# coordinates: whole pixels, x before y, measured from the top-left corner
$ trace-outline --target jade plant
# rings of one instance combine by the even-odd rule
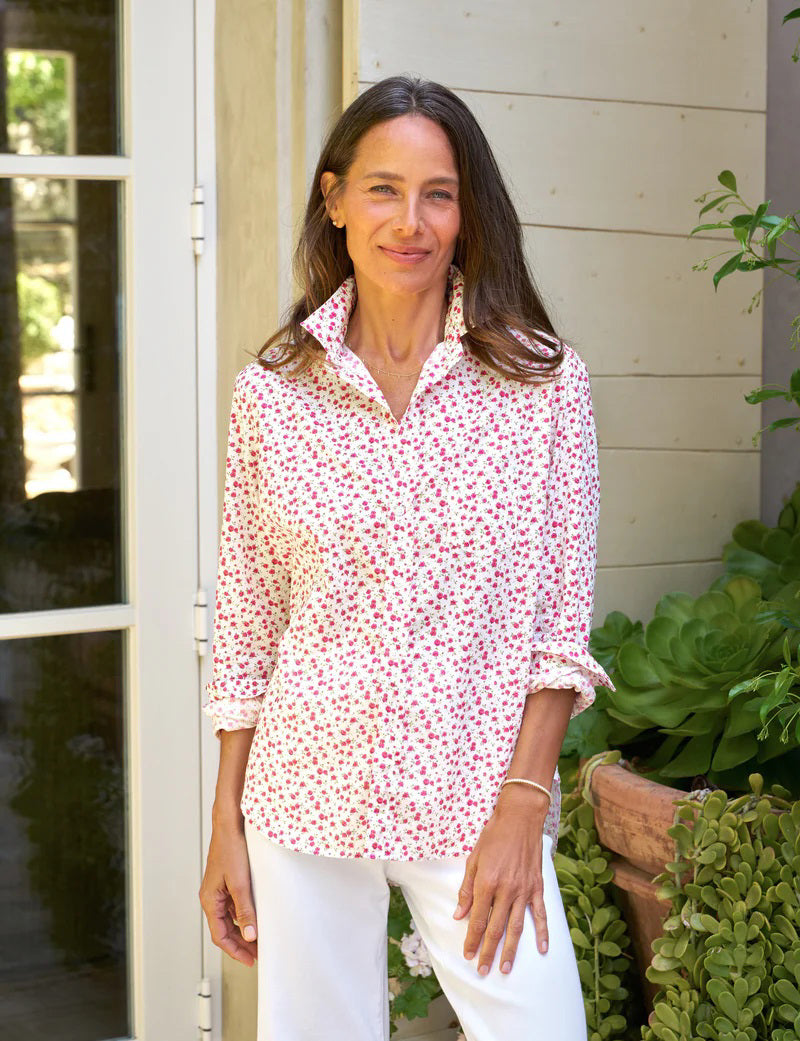
[[[580,770],[575,787],[563,798],[557,850],[554,855],[554,864],[581,980],[589,1041],[625,1041],[639,1037],[638,1024],[643,1016],[642,1005],[631,956],[627,951],[630,941],[627,925],[616,902],[610,853],[601,846],[594,824],[594,812],[590,801],[589,786],[593,770],[597,765],[619,761],[620,753],[616,751],[596,756]]]
[[[659,885],[658,895],[672,905],[663,924],[663,936],[653,942],[654,956],[645,976],[660,987],[648,1024],[642,1031],[642,1041],[694,1041],[698,1038],[731,1041],[797,1041],[800,1026],[800,803],[790,800],[790,791],[776,784],[766,793],[762,775],[755,773],[749,777],[750,791],[733,799],[722,790],[705,791],[677,801],[676,822],[669,832],[676,845],[676,857],[654,881]]]

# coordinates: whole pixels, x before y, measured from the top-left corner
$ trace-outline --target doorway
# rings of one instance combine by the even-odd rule
[[[197,894],[201,848],[199,676],[191,607],[198,581],[197,380],[195,270],[190,207],[194,180],[194,8],[191,2],[91,0],[68,4],[0,3],[0,522],[0,915],[0,1019],[6,1041],[57,1037],[63,1041],[142,1036],[196,1038],[197,982],[201,974],[202,926]]]

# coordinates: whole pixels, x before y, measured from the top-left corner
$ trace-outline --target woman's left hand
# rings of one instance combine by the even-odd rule
[[[464,946],[464,956],[471,961],[481,944],[478,971],[485,975],[490,970],[498,944],[505,933],[505,941],[500,959],[501,972],[510,973],[523,927],[526,907],[531,906],[539,950],[544,954],[547,949],[548,935],[542,876],[543,828],[549,805],[545,795],[526,786],[507,785],[501,790],[492,816],[483,829],[467,860],[454,918],[460,918],[469,911],[469,923]]]

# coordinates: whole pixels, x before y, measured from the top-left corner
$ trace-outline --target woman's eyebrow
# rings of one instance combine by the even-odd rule
[[[385,171],[374,171],[364,175],[363,179],[371,179],[375,178],[385,180],[389,180],[402,182],[406,179],[401,175],[396,173]],[[424,183],[428,184],[433,183],[442,183],[458,185],[458,179],[450,176],[442,175],[429,178]]]

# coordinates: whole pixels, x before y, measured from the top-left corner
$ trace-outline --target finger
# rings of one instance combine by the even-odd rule
[[[534,891],[529,903],[533,916],[538,948],[542,954],[547,953],[549,938],[547,923],[547,918],[544,900],[544,892],[541,874],[534,881]]]
[[[464,955],[469,961],[474,957],[481,943],[489,921],[493,892],[490,890],[477,887],[474,893],[473,903],[470,912],[467,931],[464,944]]]
[[[254,959],[258,957],[258,941],[245,941],[234,922],[231,914],[227,909],[221,908],[218,912],[206,914],[212,941],[221,949],[230,956],[248,966],[252,965]]]
[[[508,922],[506,930],[506,937],[500,959],[501,972],[506,973],[511,971],[520,939],[524,926],[526,903],[524,897],[519,897],[513,902],[508,918]]]
[[[474,881],[477,865],[477,860],[470,856],[467,860],[465,867],[465,874],[458,892],[458,902],[452,917],[457,919],[461,917],[471,908],[473,900]]]
[[[257,923],[255,909],[249,889],[241,889],[232,895],[235,909],[232,919],[239,929],[244,939],[248,941],[254,941],[257,937]]]
[[[478,972],[482,975],[486,975],[490,971],[494,958],[496,950],[504,934],[508,920],[511,904],[509,900],[504,900],[498,895],[492,905],[488,922],[485,932],[478,965]]]

